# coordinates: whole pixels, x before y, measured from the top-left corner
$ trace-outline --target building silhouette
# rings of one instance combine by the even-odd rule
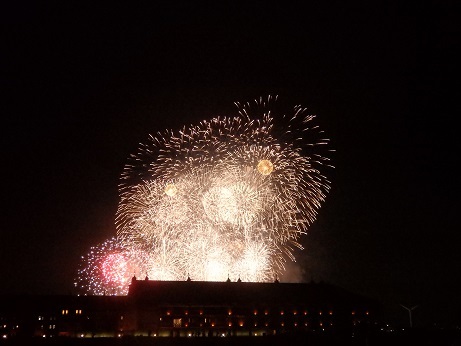
[[[327,283],[281,283],[277,281],[272,283],[232,282],[228,280],[224,282],[170,281],[138,280],[133,277],[127,296],[34,295],[0,297],[0,334],[3,339],[22,337],[57,338],[138,337],[254,337],[311,334],[346,334],[359,333],[375,323],[379,307],[374,301]]]

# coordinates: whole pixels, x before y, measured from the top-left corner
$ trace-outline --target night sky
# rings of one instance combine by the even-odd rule
[[[114,217],[117,208],[119,178],[127,159],[152,132],[192,124],[218,115],[235,115],[234,101],[247,101],[276,94],[285,105],[304,105],[310,114],[315,114],[336,152],[331,156],[335,169],[325,172],[333,185],[316,221],[301,241],[306,249],[297,255],[296,276],[306,281],[325,281],[383,301],[403,324],[409,314],[397,304],[420,305],[413,315],[415,325],[461,318],[461,265],[459,207],[459,98],[460,82],[454,72],[461,59],[454,48],[459,45],[459,4],[454,1],[402,2],[322,2],[301,7],[283,3],[269,5],[265,1],[228,5],[169,2],[144,5],[97,4],[65,1],[42,4],[24,2],[2,5],[1,86],[2,213],[0,251],[1,268],[0,293],[71,293],[79,259],[93,246],[115,235]]]

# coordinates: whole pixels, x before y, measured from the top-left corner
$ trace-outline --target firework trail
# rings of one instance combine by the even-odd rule
[[[330,166],[327,157],[328,141],[313,123],[314,116],[305,114],[305,108],[296,105],[289,115],[273,113],[276,108],[276,97],[244,104],[237,104],[238,115],[231,117],[218,117],[175,131],[166,131],[149,137],[147,143],[141,144],[138,153],[131,156],[121,176],[120,201],[116,216],[118,245],[135,253],[148,254],[148,260],[135,261],[148,265],[149,278],[163,280],[183,280],[189,276],[192,280],[223,281],[227,279],[260,282],[270,281],[283,273],[286,260],[295,260],[293,253],[295,248],[303,249],[298,241],[315,219],[318,211],[330,187],[329,181],[322,173],[325,166]]]

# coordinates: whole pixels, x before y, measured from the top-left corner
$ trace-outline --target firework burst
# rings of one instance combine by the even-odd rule
[[[119,206],[116,215],[116,224],[119,246],[142,255],[132,259],[154,279],[167,280],[184,280],[188,275],[192,280],[221,281],[228,279],[261,282],[270,281],[283,273],[286,260],[295,260],[294,249],[300,248],[299,239],[313,222],[329,188],[329,182],[322,172],[329,161],[326,156],[328,140],[323,138],[322,132],[313,124],[314,116],[305,114],[305,110],[297,105],[290,114],[274,114],[275,97],[244,104],[237,104],[238,114],[233,117],[217,117],[176,131],[166,131],[149,137],[147,142],[141,145],[138,152],[130,157],[121,177]],[[111,277],[104,272],[86,269],[81,274],[88,277]],[[94,268],[93,259],[87,268]]]
[[[150,255],[134,248],[124,246],[124,244],[114,237],[97,246],[92,247],[90,251],[86,256],[82,256],[80,266],[78,270],[76,286],[79,292],[97,295],[122,295],[127,294],[130,281],[135,273],[146,273],[149,266]]]

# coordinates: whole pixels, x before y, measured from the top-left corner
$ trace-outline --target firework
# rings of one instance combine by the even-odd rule
[[[303,249],[298,240],[313,222],[329,188],[329,182],[322,172],[329,162],[326,156],[328,141],[313,123],[314,116],[305,114],[306,109],[296,106],[289,115],[274,113],[275,99],[271,97],[242,105],[236,103],[238,112],[234,117],[218,117],[175,131],[167,131],[150,136],[147,142],[140,145],[138,153],[131,156],[121,176],[120,201],[116,216],[117,237],[121,247],[142,255],[141,262],[136,257],[132,260],[142,263],[151,278],[162,280],[183,280],[188,276],[194,280],[214,281],[237,280],[262,282],[269,281],[282,274],[286,260],[295,260],[294,248]],[[98,272],[103,278],[108,275]]]
[[[150,256],[146,253],[127,247],[121,242],[114,237],[97,246],[92,247],[90,251],[86,256],[82,256],[80,266],[78,270],[77,281],[75,284],[79,292],[97,295],[122,295],[127,294],[130,281],[133,275],[147,273],[148,263]]]

